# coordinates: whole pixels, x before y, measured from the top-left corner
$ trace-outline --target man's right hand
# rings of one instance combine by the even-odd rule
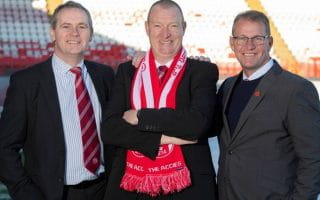
[[[145,55],[146,52],[142,51],[139,51],[135,52],[135,53],[132,59],[132,65],[136,68],[138,68],[141,61]]]
[[[191,56],[188,58],[192,59],[206,62],[211,62],[211,61],[209,57],[199,56]]]

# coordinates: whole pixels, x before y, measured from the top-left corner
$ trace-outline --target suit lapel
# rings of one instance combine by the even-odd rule
[[[99,100],[101,107],[102,111],[104,108],[104,102],[106,101],[104,97],[105,91],[104,92],[103,82],[102,78],[100,74],[95,67],[91,65],[86,61],[85,60],[85,64],[88,72],[93,83]]]
[[[40,76],[40,84],[43,89],[45,95],[46,101],[47,103],[48,101],[48,107],[51,113],[50,117],[52,117],[52,121],[56,124],[57,129],[63,134],[63,130],[61,114],[58,96],[54,75],[52,67],[52,60],[50,57],[48,60],[43,63],[43,64],[44,65],[39,68]]]
[[[263,99],[269,88],[276,84],[275,83],[277,76],[281,71],[282,70],[276,61],[273,66],[261,80],[250,99],[246,106],[242,112],[234,132],[232,140],[233,141],[237,138],[239,134],[241,129],[250,115],[251,113]]]

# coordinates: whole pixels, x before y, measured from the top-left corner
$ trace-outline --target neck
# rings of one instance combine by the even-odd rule
[[[270,56],[262,65],[258,67],[246,68],[242,67],[243,69],[243,73],[248,77],[249,77],[258,70],[265,66],[271,59]]]
[[[245,70],[244,68],[243,72],[248,78],[256,71],[258,70]]]
[[[83,55],[74,55],[62,56],[55,53],[57,57],[58,57],[64,62],[69,65],[73,67],[79,64],[81,61],[82,60],[84,59]]]
[[[171,60],[174,58],[172,58],[155,56],[155,60],[161,65],[165,65],[166,64]]]

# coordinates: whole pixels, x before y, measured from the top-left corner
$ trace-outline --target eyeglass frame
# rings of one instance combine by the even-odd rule
[[[257,45],[261,45],[265,44],[265,40],[270,37],[271,37],[270,35],[266,35],[262,36],[263,35],[258,35],[250,38],[245,36],[231,36],[232,39],[236,40],[236,44],[242,46],[247,45],[248,41],[251,40],[252,40],[253,44]],[[245,42],[243,44],[239,44],[239,40],[240,42],[239,38],[245,39]],[[254,39],[258,39],[256,38],[260,38],[262,39],[261,42],[263,43],[256,43],[258,42]]]

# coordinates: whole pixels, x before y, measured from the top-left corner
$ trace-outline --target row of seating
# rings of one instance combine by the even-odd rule
[[[144,30],[144,22],[146,18],[147,12],[152,2],[148,0],[135,0],[134,4],[129,0],[121,0],[116,4],[111,4],[106,1],[96,0],[89,1],[83,0],[77,0],[89,9],[92,14],[95,32],[92,42],[90,43],[89,58],[98,59],[102,56],[108,55],[106,59],[112,60],[112,55],[116,60],[121,58],[122,53],[116,53],[117,50],[110,50],[112,45],[117,46],[124,43],[126,55],[132,55],[137,50],[147,50],[149,47],[149,42]],[[241,11],[249,9],[246,2],[242,1],[227,0],[223,1],[219,0],[198,0],[197,4],[203,6],[194,6],[194,2],[190,1],[185,1],[179,2],[185,14],[185,18],[188,24],[184,40],[184,45],[187,50],[189,55],[200,55],[209,57],[214,62],[219,63],[222,68],[232,68],[231,72],[235,67],[229,67],[229,63],[235,63],[237,62],[229,46],[229,37],[231,34],[231,27],[234,16]],[[27,17],[25,21],[15,20],[11,22],[0,19],[0,37],[3,44],[0,44],[3,57],[10,57],[14,59],[21,57],[22,52],[25,52],[26,57],[33,57],[37,58],[49,55],[51,51],[46,49],[51,40],[49,36],[49,26],[47,12],[43,2],[36,8],[34,2],[41,2],[30,0],[0,0],[0,10],[5,12],[1,12],[0,16],[13,19],[13,16],[21,16],[26,13],[32,14],[32,20]],[[320,31],[315,31],[317,22],[320,17],[313,12],[306,12],[300,17],[296,13],[300,12],[295,10],[291,11],[275,8],[270,4],[279,5],[273,0],[261,0],[263,4],[270,13],[272,18],[275,22],[289,47],[299,62],[308,64],[312,70],[314,65],[318,67],[318,61],[314,62],[311,58],[320,56],[320,43],[314,41],[319,35]],[[297,40],[297,35],[291,33],[295,32],[300,33],[308,38]],[[30,46],[16,45],[20,42]],[[291,28],[287,28],[287,24],[293,24]],[[37,42],[37,46],[29,45]],[[304,73],[309,70],[300,69]],[[228,69],[226,73],[232,74]],[[311,19],[312,22],[305,22]],[[301,28],[297,28],[300,23]],[[289,32],[292,34],[284,35]],[[289,12],[295,13],[294,15]]]

